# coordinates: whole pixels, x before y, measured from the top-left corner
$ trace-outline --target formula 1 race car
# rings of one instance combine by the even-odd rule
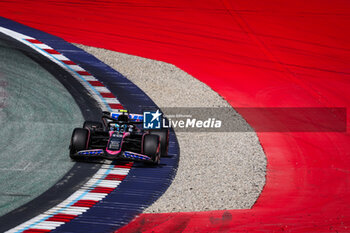
[[[82,128],[75,128],[73,132],[69,148],[71,159],[76,160],[87,158],[100,158],[114,160],[120,159],[125,160],[142,161],[148,163],[159,164],[161,156],[166,156],[167,154],[169,141],[169,131],[166,129],[151,129],[145,130],[142,128],[143,120],[143,115],[135,114],[131,114],[126,110],[120,110],[116,112],[103,112],[102,118],[102,122],[85,121]]]

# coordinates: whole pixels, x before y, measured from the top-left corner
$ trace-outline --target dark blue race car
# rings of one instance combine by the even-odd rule
[[[169,131],[166,129],[160,129],[144,130],[142,127],[143,119],[143,115],[135,114],[131,114],[126,110],[119,110],[116,112],[103,112],[102,118],[102,122],[89,121],[85,121],[82,128],[75,128],[72,135],[70,146],[69,145],[71,159],[76,160],[80,160],[92,158],[97,158],[115,160],[127,160],[140,161],[148,163],[159,164],[161,156],[166,156],[168,151],[169,137]]]

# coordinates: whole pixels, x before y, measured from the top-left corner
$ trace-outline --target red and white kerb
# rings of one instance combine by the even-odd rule
[[[99,171],[82,187],[61,203],[32,219],[6,232],[9,233],[21,232],[30,233],[49,232],[62,225],[76,218],[80,215],[89,210],[93,206],[99,202],[117,187],[127,175],[133,163],[127,163],[123,165],[103,165]]]
[[[32,48],[60,66],[70,73],[74,77],[85,87],[88,92],[99,104],[102,110],[111,111],[114,109],[123,109],[123,107],[115,96],[97,79],[87,71],[74,62],[69,59],[65,56],[51,47],[36,39],[13,31],[3,27],[0,27],[0,31],[25,44]]]

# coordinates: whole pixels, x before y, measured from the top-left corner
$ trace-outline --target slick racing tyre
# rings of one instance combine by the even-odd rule
[[[154,130],[150,130],[150,134],[153,135],[158,135],[160,139],[160,153],[162,157],[168,156],[167,155],[168,151],[169,137],[169,130],[165,129],[156,129]]]
[[[89,130],[87,129],[79,128],[75,128],[72,134],[71,142],[70,147],[70,156],[72,159],[76,159],[75,153],[81,150],[84,150],[88,148],[89,140]]]
[[[159,137],[158,135],[154,135],[148,134],[144,136],[143,143],[143,154],[147,155],[147,156],[151,157],[153,164],[159,164],[160,158],[160,153],[159,148],[160,150],[160,144]]]
[[[89,121],[85,121],[83,125],[83,128],[87,129],[93,132],[96,131],[102,131],[103,129],[103,124],[101,122]]]

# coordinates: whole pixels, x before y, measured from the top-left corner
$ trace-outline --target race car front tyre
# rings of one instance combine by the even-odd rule
[[[91,131],[97,131],[95,130],[102,131],[103,129],[103,124],[101,122],[89,121],[85,121],[83,125],[83,128],[87,129]]]
[[[159,164],[160,160],[160,143],[159,136],[157,135],[148,134],[144,136],[143,143],[143,154],[147,155],[147,156],[151,157],[153,163],[155,164]]]
[[[70,149],[70,156],[72,159],[76,159],[75,153],[81,150],[84,150],[88,148],[89,140],[89,130],[84,128],[75,128],[73,131],[71,140]]]
[[[149,131],[151,135],[158,135],[160,139],[160,151],[161,157],[163,157],[167,156],[168,151],[169,139],[169,130],[165,129],[154,129]]]

